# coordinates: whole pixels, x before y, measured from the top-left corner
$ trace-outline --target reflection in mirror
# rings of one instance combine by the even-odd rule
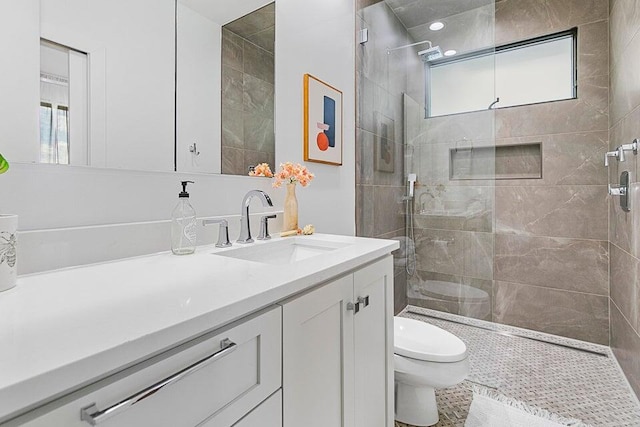
[[[274,112],[274,55],[275,33],[275,3],[271,3],[243,17],[223,26],[222,33],[222,138],[221,142],[222,164],[222,173],[229,174],[246,175],[250,167],[260,163],[268,163],[273,167],[275,159]]]
[[[175,18],[176,0],[64,0],[28,1],[11,3],[10,14],[0,32],[6,42],[3,46],[3,69],[12,85],[0,86],[0,99],[13,107],[0,109],[0,128],[11,130],[2,149],[4,155],[13,162],[68,164],[139,170],[174,171],[175,63]]]
[[[87,104],[87,54],[42,40],[40,51],[40,108],[39,112],[40,148],[40,163],[83,165],[87,164]]]

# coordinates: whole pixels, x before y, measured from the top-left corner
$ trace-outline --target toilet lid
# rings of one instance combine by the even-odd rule
[[[436,326],[423,322],[417,320],[399,317],[394,317],[394,352],[399,355],[418,360],[437,362],[455,362],[463,360],[467,356],[467,351],[465,343],[454,335]]]

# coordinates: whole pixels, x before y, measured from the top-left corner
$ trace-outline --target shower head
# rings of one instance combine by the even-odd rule
[[[439,46],[430,46],[428,49],[424,50],[418,52],[418,56],[422,58],[422,60],[426,62],[436,60],[441,58],[444,56],[442,50]]]

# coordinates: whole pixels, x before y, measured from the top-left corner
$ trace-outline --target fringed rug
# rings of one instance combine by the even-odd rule
[[[566,418],[548,411],[505,396],[495,391],[483,387],[473,386],[473,398],[465,424],[466,427],[589,427],[581,421],[570,418]]]

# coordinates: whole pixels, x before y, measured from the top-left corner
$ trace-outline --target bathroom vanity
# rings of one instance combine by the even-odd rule
[[[0,296],[0,425],[4,426],[191,426],[286,427],[303,426],[393,426],[393,265],[391,252],[399,246],[395,241],[315,234],[227,248],[199,247],[195,255],[178,257],[167,253],[22,277],[16,289]]]

